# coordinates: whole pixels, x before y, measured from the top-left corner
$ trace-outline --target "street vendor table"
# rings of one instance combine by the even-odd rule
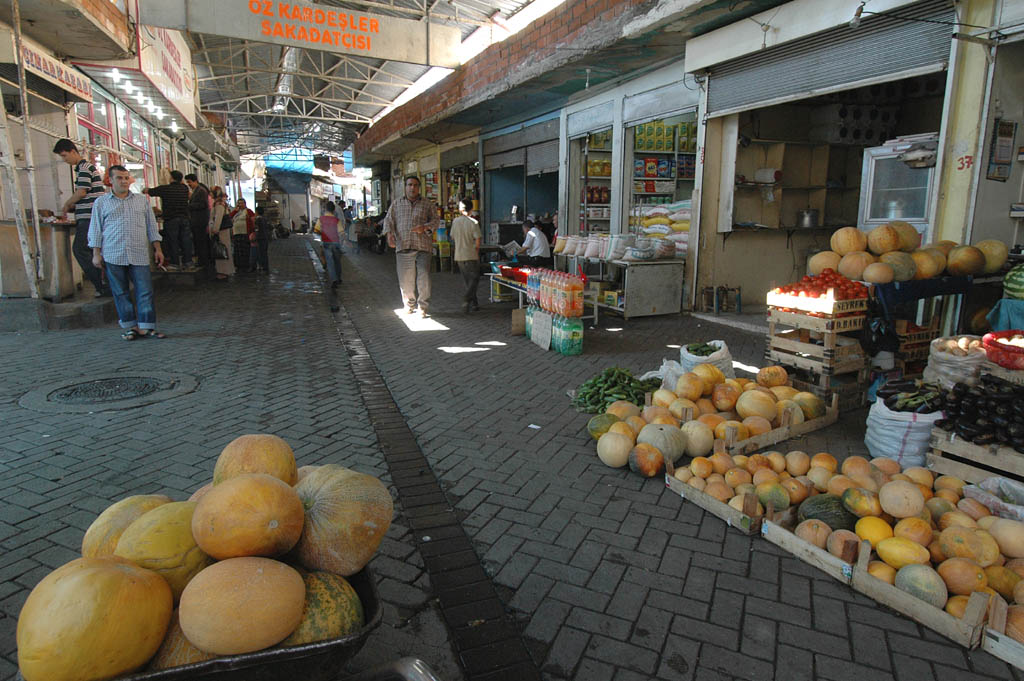
[[[940,312],[941,318],[946,319],[946,312],[953,310],[952,325],[957,327],[964,296],[974,285],[993,283],[1003,280],[1001,276],[948,276],[938,278],[878,284],[873,286],[874,294],[881,305],[886,318],[892,320],[895,305],[937,297],[942,297]],[[949,329],[948,333],[953,333],[957,329]]]
[[[485,273],[491,280],[490,290],[493,292],[495,286],[506,288],[518,293],[518,308],[524,308],[524,298],[527,292],[526,284],[520,283],[494,273]],[[497,302],[492,295],[489,302]]]

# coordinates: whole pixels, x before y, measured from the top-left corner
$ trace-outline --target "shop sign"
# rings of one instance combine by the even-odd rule
[[[315,197],[322,199],[329,199],[331,196],[331,185],[327,185],[323,183],[315,181],[310,182],[310,194]]]
[[[177,0],[139,0],[140,24],[310,49],[412,63],[453,68],[459,65],[458,52],[462,37],[457,27],[400,18],[355,12],[338,7],[272,0]]]
[[[91,101],[92,97],[90,81],[84,74],[62,63],[29,40],[22,38],[22,46],[21,55],[25,70],[53,84],[85,101]],[[13,34],[4,30],[0,35],[0,63],[16,63]]]
[[[141,71],[191,126],[195,127],[195,88],[190,50],[180,32],[149,26],[140,26],[141,47],[139,58]]]

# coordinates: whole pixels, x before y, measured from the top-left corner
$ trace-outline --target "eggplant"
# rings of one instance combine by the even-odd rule
[[[1011,406],[1007,403],[1002,403],[997,405],[994,411],[996,416],[1003,417],[1010,417],[1013,412]]]
[[[999,429],[1006,430],[1009,426],[1011,422],[1005,416],[994,415],[990,417],[991,422]]]
[[[934,427],[935,427],[945,431],[951,430],[953,426],[953,421],[947,418],[942,418],[933,423]]]
[[[995,425],[991,420],[985,417],[980,417],[975,420],[974,425],[982,432],[990,432],[994,429]]]
[[[952,387],[952,391],[956,394],[960,396],[966,395],[971,388],[967,384],[957,382]]]
[[[1024,441],[1024,424],[1016,423],[1011,423],[1007,428],[1008,432],[1014,440],[1019,440]]]
[[[1001,444],[1004,444],[1010,442],[1010,438],[1008,432],[1004,429],[997,429],[995,432],[995,440]]]
[[[958,421],[955,430],[958,435],[965,438],[965,439],[972,440],[976,437],[982,434],[982,432],[970,423],[966,423],[962,421]]]
[[[967,395],[971,396],[978,400],[983,399],[987,397],[986,391],[976,386],[969,389]]]
[[[884,405],[891,410],[896,410],[896,405],[899,400],[898,393],[887,397],[883,401]]]
[[[995,440],[995,433],[990,432],[988,433],[984,433],[977,436],[972,439],[973,443],[980,446],[984,446],[992,444]]]
[[[901,390],[894,388],[890,388],[889,386],[885,386],[876,390],[876,396],[880,399],[885,399],[894,395],[898,394]]]

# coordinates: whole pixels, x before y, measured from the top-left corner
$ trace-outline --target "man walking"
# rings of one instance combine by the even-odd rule
[[[418,306],[421,317],[428,316],[430,297],[430,281],[429,274],[433,234],[438,226],[438,212],[435,205],[420,197],[420,182],[417,176],[408,176],[405,181],[403,196],[393,201],[383,222],[383,230],[387,237],[389,246],[396,248],[396,265],[400,287],[407,313],[413,314]]]
[[[207,229],[210,215],[210,205],[209,192],[203,184],[199,183],[196,175],[191,173],[184,176],[185,183],[191,191],[188,203],[190,230],[192,238],[197,262],[200,268],[207,268],[211,265],[210,240]]]
[[[339,220],[335,214],[335,204],[329,201],[326,205],[326,212],[319,218],[321,240],[328,276],[330,280],[332,289],[336,289],[342,282],[341,255],[341,249],[339,229]]]
[[[164,334],[157,331],[149,258],[149,242],[153,245],[155,262],[159,267],[164,261],[160,237],[154,214],[149,202],[144,196],[130,192],[129,188],[133,181],[130,172],[120,164],[110,167],[113,193],[102,196],[94,204],[90,223],[88,241],[93,253],[92,263],[98,268],[105,264],[124,340],[132,341],[138,338],[166,338]],[[129,291],[129,282],[134,286],[134,306]]]
[[[465,285],[464,300],[462,308],[465,313],[479,309],[476,295],[477,287],[481,272],[480,268],[479,251],[482,238],[478,222],[469,216],[469,203],[464,200],[459,202],[458,207],[460,215],[453,220],[452,227],[452,239],[454,243],[454,258]]]
[[[189,189],[182,181],[182,172],[173,169],[170,173],[172,179],[171,183],[143,190],[143,193],[161,199],[161,208],[163,220],[163,230],[168,252],[168,269],[177,269],[180,261],[181,270],[192,270],[193,243],[188,209],[189,201]]]
[[[106,193],[102,178],[95,165],[82,157],[75,144],[70,139],[60,139],[53,148],[53,152],[59,155],[61,159],[73,167],[75,175],[74,184],[75,191],[62,208],[63,213],[74,213],[76,228],[71,251],[87,279],[94,285],[96,297],[111,295],[109,287],[102,282],[102,271],[92,264],[92,253],[88,246],[88,234],[92,208],[96,199]]]

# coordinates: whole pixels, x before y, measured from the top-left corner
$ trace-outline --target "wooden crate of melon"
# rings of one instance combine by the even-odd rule
[[[596,442],[599,459],[611,467],[628,467],[647,478],[659,475],[665,470],[665,459],[675,463],[681,456],[706,457],[712,452],[716,439],[724,441],[726,449],[732,454],[746,453],[822,428],[835,422],[839,416],[835,401],[828,408],[821,397],[789,387],[789,376],[784,368],[776,366],[762,368],[754,381],[747,379],[726,379],[718,368],[710,364],[700,364],[678,379],[674,391],[662,388],[650,395],[651,403],[642,407],[629,401],[621,400],[611,403],[604,413],[591,418],[586,429]]]
[[[893,460],[848,457],[839,468],[834,457],[820,452],[808,462],[805,474],[793,477],[807,487],[807,498],[797,506],[797,524],[791,536],[768,521],[761,525],[764,537],[876,600],[968,648],[981,645],[986,621],[1005,607],[1005,626],[996,615],[1001,633],[993,629],[993,640],[1016,653],[1024,635],[1024,523],[995,517],[978,501],[962,497],[963,480],[950,476],[937,476],[925,468],[902,469]]]
[[[211,481],[183,502],[158,494],[130,496],[107,508],[84,533],[81,557],[51,572],[30,592],[16,624],[19,668],[25,681],[90,681],[94,679],[251,678],[259,672],[259,679],[331,679],[380,621],[381,611],[372,577],[366,568],[392,521],[393,505],[389,490],[376,478],[335,465],[297,467],[291,447],[274,435],[244,435],[227,444],[217,460]]]

